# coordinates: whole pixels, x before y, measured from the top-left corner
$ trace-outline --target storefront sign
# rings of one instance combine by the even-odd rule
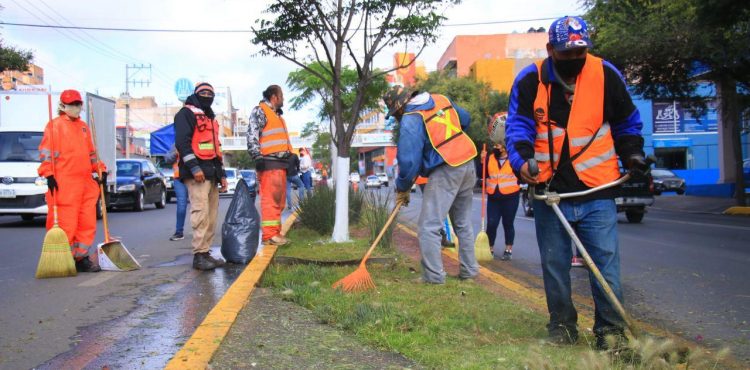
[[[715,102],[709,102],[706,112],[700,117],[696,117],[687,109],[682,107],[679,102],[671,101],[673,102],[652,102],[653,122],[653,134],[693,133],[716,132],[718,128],[717,125],[717,112]]]

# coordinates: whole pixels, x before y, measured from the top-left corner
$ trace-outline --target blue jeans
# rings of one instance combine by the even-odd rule
[[[497,233],[497,229],[501,221],[504,229],[504,241],[506,246],[513,246],[515,234],[514,223],[515,217],[518,209],[520,196],[518,192],[500,197],[494,197],[487,200],[487,232],[491,248],[494,247]]]
[[[534,208],[537,239],[540,251],[544,284],[550,320],[547,327],[550,332],[561,327],[572,332],[576,332],[577,313],[572,303],[570,274],[572,254],[572,240],[552,208],[542,201],[534,200]],[[561,211],[573,228],[586,249],[617,297],[622,303],[622,291],[620,283],[620,267],[618,241],[616,226],[617,214],[615,202],[611,199],[578,202],[565,200],[559,204]],[[625,323],[607,299],[605,293],[591,272],[589,276],[595,307],[594,333],[598,336],[622,332]]]
[[[187,207],[188,199],[188,192],[187,188],[183,182],[177,178],[172,182],[175,190],[177,211],[176,209],[176,226],[175,233],[183,233]]]
[[[307,191],[307,192],[311,192],[313,187],[312,182],[311,170],[306,172],[304,172],[300,173],[300,177],[304,186]]]
[[[305,187],[300,177],[298,176],[287,176],[287,184],[286,195],[287,207],[292,208],[292,184],[296,185],[298,189],[298,202],[304,197],[305,191]]]

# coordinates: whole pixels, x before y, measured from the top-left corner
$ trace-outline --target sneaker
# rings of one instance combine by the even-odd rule
[[[282,246],[287,244],[290,241],[281,235],[276,235],[264,241],[265,244],[270,244],[278,246]]]
[[[442,229],[440,229],[441,239],[441,246],[447,248],[454,247],[454,243],[448,240],[447,237],[446,232]]]
[[[582,257],[575,256],[572,258],[571,265],[573,267],[585,267],[585,262]]]
[[[75,262],[76,270],[79,272],[92,272],[90,273],[100,272],[101,270],[100,266],[93,263],[88,257],[85,257]]]
[[[513,252],[505,250],[503,254],[500,259],[504,261],[508,261],[512,259],[512,253]]]
[[[183,233],[179,232],[177,232],[168,239],[171,241],[177,241],[185,239]]]
[[[199,253],[194,254],[193,267],[195,269],[203,271],[212,270],[216,268],[217,266],[213,259],[209,256],[211,255],[207,252]]]

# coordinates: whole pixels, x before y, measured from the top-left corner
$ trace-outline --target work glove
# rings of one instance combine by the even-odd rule
[[[106,172],[102,172],[98,180],[98,183],[102,185],[106,188],[107,184],[108,173]]]
[[[408,206],[410,199],[410,191],[397,191],[396,196],[396,201],[397,203],[401,202],[403,206]]]
[[[650,169],[650,165],[642,155],[638,154],[634,154],[629,157],[627,161],[627,165],[628,169],[633,177],[637,178],[641,178],[645,176],[649,173]]]
[[[54,190],[58,190],[58,185],[54,176],[49,176],[45,178],[47,179],[47,185],[49,190],[51,194],[54,194]]]

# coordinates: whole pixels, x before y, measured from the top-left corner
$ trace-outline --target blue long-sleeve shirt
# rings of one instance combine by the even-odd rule
[[[399,171],[396,180],[396,190],[401,191],[409,191],[418,175],[427,177],[431,171],[445,162],[433,147],[426,132],[426,127],[420,114],[404,114],[400,121],[400,127],[397,158]],[[466,131],[470,124],[471,118],[468,112],[451,101],[458,115],[462,130]],[[419,105],[407,104],[405,108],[405,113],[433,109],[436,105],[431,96],[427,103]]]

